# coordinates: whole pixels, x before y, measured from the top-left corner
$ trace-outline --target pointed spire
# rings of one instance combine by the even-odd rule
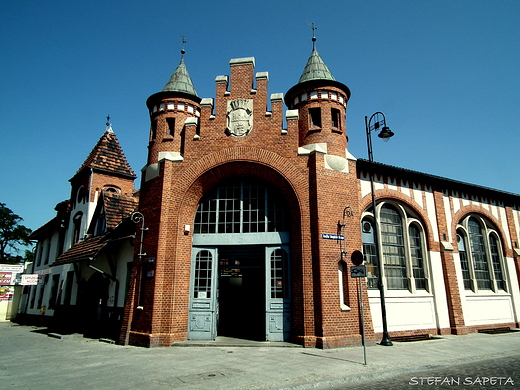
[[[313,47],[312,52],[309,58],[301,76],[298,83],[302,83],[307,81],[316,80],[331,80],[335,81],[334,77],[326,65],[321,57],[318,53],[316,47],[316,42],[315,31],[317,28],[313,23],[310,25],[313,31],[313,38],[312,36]]]
[[[185,55],[184,45],[186,42],[184,36],[181,36],[183,45],[181,52],[181,60],[179,64],[173,73],[169,80],[165,86],[162,90],[162,92],[179,92],[184,93],[198,97],[192,81],[184,62],[184,53]]]
[[[129,164],[116,136],[112,129],[109,121],[109,117],[107,117],[107,128],[105,132],[101,137],[80,168],[74,176],[76,176],[86,169],[91,168],[95,170],[100,170],[109,173],[134,179],[136,176]]]

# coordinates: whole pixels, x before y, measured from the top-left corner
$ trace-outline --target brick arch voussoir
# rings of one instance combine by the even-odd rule
[[[202,158],[193,163],[182,175],[179,181],[179,186],[175,189],[183,193],[187,193],[192,185],[202,176],[210,171],[229,163],[243,162],[247,162],[260,165],[271,169],[283,177],[288,184],[293,187],[296,195],[307,188],[308,184],[304,172],[293,164],[287,162],[287,159],[275,153],[263,149],[248,147],[234,147],[218,151]]]
[[[424,226],[428,240],[428,247],[431,248],[435,247],[433,235],[433,227],[425,210],[414,200],[410,197],[397,191],[385,189],[375,191],[376,200],[378,201],[390,199],[398,202],[404,204],[415,212],[420,218]],[[361,201],[361,210],[364,211],[372,205],[372,200],[370,192],[369,194],[364,196]]]
[[[232,147],[210,154],[194,162],[177,178],[176,192],[182,194],[178,217],[179,224],[181,219],[186,220],[193,215],[200,200],[210,184],[216,184],[220,181],[219,176],[227,167],[237,163],[249,163],[251,167],[257,167],[258,171],[272,174],[281,178],[284,185],[280,190],[296,203],[291,202],[290,207],[298,210],[298,216],[303,212],[302,199],[305,199],[304,195],[308,190],[307,174],[292,163],[288,163],[287,159],[275,153],[263,149],[248,147]],[[249,174],[258,176],[260,172],[250,171]],[[201,186],[203,182],[207,184]]]
[[[457,225],[467,216],[470,214],[479,214],[483,216],[487,219],[494,225],[495,229],[499,235],[502,245],[504,251],[507,251],[506,246],[506,235],[500,223],[494,215],[489,211],[483,207],[479,205],[467,205],[469,206],[464,206],[455,213],[452,220],[452,231],[456,232]]]

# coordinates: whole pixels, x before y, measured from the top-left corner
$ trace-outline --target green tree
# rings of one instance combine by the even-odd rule
[[[3,263],[6,259],[10,250],[17,251],[17,246],[21,245],[25,246],[30,244],[29,235],[32,231],[19,223],[24,220],[19,216],[13,213],[11,209],[7,208],[4,203],[0,203],[0,263]]]

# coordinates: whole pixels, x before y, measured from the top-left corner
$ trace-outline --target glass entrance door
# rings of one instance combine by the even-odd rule
[[[192,340],[214,340],[216,336],[216,314],[217,310],[216,287],[216,282],[215,273],[216,270],[217,248],[200,248],[194,247],[192,251],[192,261],[189,316],[189,327],[188,338]]]
[[[266,323],[266,340],[271,341],[285,341],[289,340],[291,319],[289,264],[289,253],[288,246],[267,246],[265,250],[266,274],[265,273],[266,293],[265,319]]]

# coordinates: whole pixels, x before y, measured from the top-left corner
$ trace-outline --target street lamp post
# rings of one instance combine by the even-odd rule
[[[378,227],[375,196],[374,185],[374,177],[372,167],[370,167],[369,170],[371,189],[372,205],[374,221],[373,227],[374,231],[374,242],[375,246],[378,276],[378,286],[380,295],[383,330],[383,336],[380,345],[387,346],[392,346],[393,344],[389,337],[387,325],[385,299],[384,284],[382,274],[382,259],[380,251],[379,242]],[[365,116],[366,133],[367,137],[368,157],[370,162],[373,163],[373,157],[371,135],[371,131],[379,131],[378,137],[383,139],[386,143],[394,134],[386,124],[386,118],[382,112],[376,112],[369,119]]]

